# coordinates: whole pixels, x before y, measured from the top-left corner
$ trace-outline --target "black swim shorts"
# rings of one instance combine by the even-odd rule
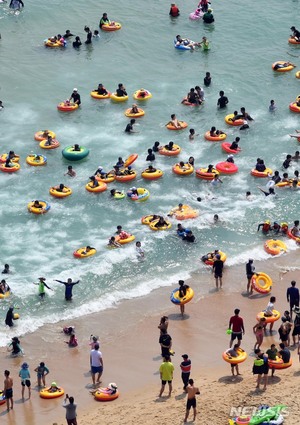
[[[13,397],[13,390],[11,387],[10,389],[6,389],[5,394],[5,398],[8,399],[9,399]]]
[[[186,409],[189,410],[193,407],[194,408],[196,408],[196,399],[195,397],[191,399],[187,399]]]
[[[21,383],[21,385],[25,387],[25,384],[28,388],[32,385],[31,384],[30,380],[26,379],[27,380],[22,380]]]
[[[164,380],[160,381],[162,382],[162,385],[164,385],[168,382],[170,385],[172,382],[172,380],[168,381]]]
[[[233,332],[232,331],[231,338],[232,341],[235,340],[236,337],[240,342],[242,339],[242,332],[237,332],[239,333]]]

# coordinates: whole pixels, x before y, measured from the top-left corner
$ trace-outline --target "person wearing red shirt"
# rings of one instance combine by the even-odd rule
[[[175,5],[177,4],[172,3],[171,6],[169,14],[172,17],[178,17],[180,13],[179,8]]]
[[[233,342],[237,337],[238,343],[239,347],[240,346],[242,338],[242,336],[245,332],[243,320],[239,315],[240,311],[239,309],[235,309],[234,312],[234,316],[231,317],[229,323],[229,329],[232,330],[230,344],[230,349],[232,346]]]

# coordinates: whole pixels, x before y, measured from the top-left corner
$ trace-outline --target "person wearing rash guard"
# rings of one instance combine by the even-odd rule
[[[74,88],[72,93],[69,99],[69,102],[71,102],[72,98],[74,103],[79,105],[81,104],[81,100],[80,95],[77,88]]]
[[[262,233],[267,234],[271,229],[271,224],[270,220],[266,220],[264,223],[260,223],[258,226],[257,231],[259,231],[261,227],[262,229]]]
[[[291,29],[293,33],[292,34],[292,38],[293,38],[298,42],[300,42],[300,31],[299,31],[294,27],[296,26],[293,26],[289,29]]]
[[[222,109],[226,107],[228,103],[229,102],[227,97],[225,96],[224,95],[224,91],[220,91],[219,93],[220,97],[218,100],[217,105],[220,109]]]
[[[76,36],[75,39],[72,44],[74,48],[79,48],[82,44],[82,43],[79,36]]]
[[[118,97],[122,97],[127,96],[127,93],[125,88],[123,84],[119,82],[118,87],[116,91],[116,96]]]
[[[92,42],[92,33],[89,27],[85,26],[84,29],[84,30],[87,34],[87,38],[85,42],[85,44],[91,44]]]
[[[104,88],[103,84],[99,83],[101,84],[98,84],[98,88],[94,90],[95,93],[96,91],[98,95],[107,95],[108,93],[106,89]]]
[[[152,150],[153,149],[148,149],[148,154],[146,158],[146,161],[152,162],[155,161],[155,155]]]
[[[206,72],[206,74],[204,78],[204,85],[207,87],[209,87],[211,83],[212,78],[211,77],[210,72]]]
[[[202,18],[204,23],[210,24],[214,22],[214,17],[212,13],[212,9],[208,9],[206,13],[202,16],[204,17]]]
[[[72,299],[72,292],[73,286],[79,283],[79,280],[75,282],[73,282],[71,278],[68,278],[67,282],[65,282],[58,280],[54,280],[57,282],[65,285],[65,298],[67,301],[71,301]]]
[[[66,30],[66,32],[63,36],[64,39],[74,36],[70,31],[71,30]]]
[[[160,144],[157,140],[154,144],[153,148],[152,146],[152,151],[155,152],[160,152],[158,151],[162,148],[159,146]]]
[[[178,17],[180,14],[179,8],[177,7],[175,3],[172,3],[171,6],[169,14],[172,17]]]

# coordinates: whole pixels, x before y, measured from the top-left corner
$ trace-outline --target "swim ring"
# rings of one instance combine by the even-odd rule
[[[137,175],[136,171],[132,170],[131,169],[132,173],[133,174],[125,175],[117,175],[115,176],[115,180],[119,182],[125,182],[134,180],[137,176]]]
[[[8,173],[11,173],[16,172],[20,169],[20,165],[17,163],[13,163],[14,165],[10,167],[6,167],[5,164],[6,163],[0,163],[0,171]]]
[[[44,41],[44,45],[47,47],[54,48],[66,47],[64,46],[66,45],[58,40],[54,42],[49,39],[48,39]]]
[[[95,99],[100,100],[107,99],[111,97],[111,93],[108,91],[107,90],[107,94],[103,95],[98,94],[97,89],[96,91],[92,91],[90,92],[90,96]]]
[[[295,73],[295,77],[298,79],[300,79],[300,71],[298,71]],[[300,45],[300,42],[299,43]]]
[[[103,192],[107,190],[107,184],[105,182],[99,181],[99,185],[95,187],[94,188],[92,182],[87,183],[85,186],[86,190],[93,193],[99,193]]]
[[[143,188],[137,188],[138,195],[133,195],[131,191],[127,192],[127,196],[133,201],[138,201],[140,202],[145,201],[149,198],[150,194],[150,193],[147,189]]]
[[[109,24],[103,24],[100,29],[106,32],[110,32],[119,30],[123,27],[122,26],[120,23],[116,22],[112,22]]]
[[[268,359],[268,363],[270,368],[278,370],[279,369],[285,369],[290,367],[291,365],[292,367],[292,358],[290,358],[290,361],[286,363],[283,362],[282,358],[276,356],[276,360],[274,360]]]
[[[295,39],[291,37],[288,39],[288,43],[296,45],[300,45],[300,41],[295,40]]]
[[[119,199],[124,199],[125,195],[124,191],[118,191],[118,193],[117,191],[113,197],[114,199],[121,200]]]
[[[225,361],[231,364],[238,364],[244,362],[247,358],[248,356],[246,352],[242,348],[238,348],[237,350],[238,356],[236,357],[232,357],[229,353],[225,352],[227,351],[223,352],[222,357]]]
[[[121,244],[121,245],[129,243],[135,240],[135,236],[134,235],[130,235],[126,238],[121,239],[119,235],[118,234],[115,238],[115,241]]]
[[[267,240],[264,245],[264,248],[266,252],[272,255],[278,255],[287,251],[287,247],[285,243],[279,240],[271,239],[269,240]]]
[[[231,147],[230,149],[231,143],[227,142],[223,142],[221,146],[224,151],[231,154],[238,154],[241,150],[242,149],[238,147],[237,149],[231,149]]]
[[[295,240],[297,243],[300,243],[300,237],[298,237],[294,236],[291,232],[291,229],[288,229],[287,236],[291,239]]]
[[[117,96],[116,93],[112,93],[110,97],[113,102],[124,102],[128,100],[128,95],[124,96]]]
[[[74,146],[68,146],[62,150],[62,156],[66,159],[70,161],[78,161],[88,156],[89,154],[89,149],[86,148],[82,146],[80,146],[80,151],[74,151]]]
[[[125,168],[129,166],[134,162],[135,162],[138,157],[138,154],[134,153],[135,154],[132,154],[125,160],[124,165]]]
[[[48,130],[43,130],[41,131],[37,131],[34,136],[34,139],[39,142],[46,139],[45,132],[46,132],[54,139],[56,138],[56,134],[52,131]]]
[[[104,402],[107,401],[112,401],[118,398],[119,396],[119,392],[117,391],[112,394],[112,392],[110,388],[100,388],[95,392],[94,396],[96,400]]]
[[[200,20],[204,14],[204,12],[200,9],[196,9],[194,12],[190,13],[189,18],[189,19],[194,20]]]
[[[57,109],[62,112],[70,112],[74,111],[79,108],[79,105],[72,102],[66,104],[66,102],[61,102],[57,105]]]
[[[95,176],[96,180],[102,182],[106,183],[110,183],[114,181],[115,181],[115,174],[108,174],[107,177],[102,177],[98,175]]]
[[[138,108],[138,112],[137,113],[133,113],[131,112],[132,108],[127,108],[129,109],[126,109],[125,113],[124,113],[126,117],[136,118],[141,117],[145,115],[145,111],[141,108]]]
[[[232,121],[232,119],[234,116],[234,114],[227,114],[229,115],[225,116],[225,121],[228,125],[237,126],[242,126],[244,124],[244,120],[242,119],[238,119],[234,121]]]
[[[290,71],[295,67],[292,65],[290,65],[282,68],[274,69],[276,64],[283,64],[287,61],[277,61],[272,64],[272,69],[276,72],[286,72]]]
[[[262,172],[255,170],[257,169],[252,169],[250,173],[253,176],[261,178],[265,178],[268,177],[268,176],[273,174],[273,172],[270,168],[266,168],[266,170]]]
[[[178,122],[180,125],[180,127],[179,128],[175,127],[172,123],[168,123],[166,126],[167,129],[174,131],[178,131],[184,129],[188,127],[188,124],[186,122],[182,121],[178,121]]]
[[[183,205],[180,211],[178,210],[173,211],[173,210],[170,211],[169,215],[174,216],[177,220],[181,220],[192,219],[198,217],[199,214],[197,210],[192,209],[189,205]]]
[[[4,404],[6,403],[6,399],[3,391],[0,391],[0,405]]]
[[[212,266],[216,258],[215,256],[212,258],[208,258],[204,260],[202,260],[206,265],[210,265]],[[219,250],[217,254],[220,255],[220,260],[224,262],[223,263],[226,261],[227,257],[227,256],[224,252],[220,251]],[[205,255],[204,257],[206,257]]]
[[[220,173],[225,174],[233,174],[238,172],[238,168],[236,164],[229,162],[225,161],[216,164],[216,168]]]
[[[264,317],[266,319],[265,323],[272,323],[278,320],[281,316],[280,312],[274,309],[273,311],[273,315],[271,316],[266,316],[264,311],[258,313],[256,317],[257,322],[258,321],[262,318]]]
[[[133,95],[133,97],[135,100],[144,101],[149,99],[152,98],[152,95],[150,91],[146,90],[138,89],[140,90],[135,91]],[[140,95],[143,93],[145,93],[145,95]]]
[[[216,175],[219,175],[219,172],[214,168],[213,167],[212,172],[207,172],[208,168],[200,168],[196,170],[196,177],[201,179],[210,181],[213,180]]]
[[[10,159],[10,162],[14,163],[18,163],[20,159],[20,156],[16,154],[15,154],[13,158]],[[5,163],[7,159],[8,155],[7,152],[6,154],[2,154],[0,157],[0,161],[1,163]]]
[[[297,102],[293,102],[289,104],[289,108],[292,112],[299,113],[300,113],[300,106],[297,106]]]
[[[187,46],[188,45],[181,44],[177,45],[177,41],[175,38],[174,42],[174,46],[176,49],[183,50],[191,50],[191,47]],[[192,42],[194,41],[190,40],[191,43],[194,43]]]
[[[149,169],[145,169],[141,174],[142,177],[147,180],[156,180],[162,177],[163,175],[163,171],[157,168],[155,172],[151,172],[147,171]]]
[[[141,223],[145,225],[150,225],[151,221],[152,220],[154,216],[152,215],[145,215],[147,216],[143,216],[141,219]]]
[[[269,294],[272,288],[272,279],[267,274],[260,272],[253,275],[251,281],[251,285],[253,289],[257,292],[263,294]]]
[[[47,388],[45,388],[41,390],[40,391],[40,397],[46,399],[51,399],[61,397],[63,394],[64,396],[64,389],[62,388],[56,388],[58,389],[54,392],[51,392],[50,389],[51,387]]]
[[[150,226],[151,230],[157,231],[170,229],[172,225],[171,224],[171,223],[166,220],[167,224],[167,225],[160,227],[156,227],[155,224],[160,220],[155,220],[149,223],[149,228]]]
[[[212,136],[210,135],[210,131],[207,131],[204,136],[206,140],[211,141],[212,141],[216,142],[225,140],[227,136],[227,134],[223,133],[217,136]]]
[[[97,251],[95,250],[97,249],[93,248],[88,252],[86,252],[86,248],[88,247],[82,247],[84,248],[80,248],[73,252],[73,256],[77,258],[84,258],[89,257],[95,255]]]
[[[291,179],[288,181],[281,181],[274,186],[278,187],[291,187],[293,182],[293,180]],[[300,186],[300,180],[297,184],[297,186]]]
[[[56,139],[52,139],[51,145],[48,145],[46,144],[47,140],[42,140],[39,144],[40,148],[44,149],[48,149],[49,150],[58,148],[60,145],[59,141]]]
[[[50,195],[57,198],[64,198],[70,196],[72,193],[72,189],[68,187],[65,186],[63,190],[61,191],[60,191],[54,187],[51,187],[49,190]]]
[[[189,175],[193,173],[194,169],[194,167],[190,164],[188,163],[184,163],[184,167],[187,169],[182,169],[179,164],[179,162],[172,167],[172,170],[175,174],[183,176]]]
[[[0,299],[8,298],[10,295],[10,291],[6,291],[3,295],[1,292],[0,297]],[[0,392],[0,405],[1,403],[1,390]]]
[[[32,205],[34,205],[34,201],[28,203],[27,207],[29,212],[36,214],[42,214],[47,213],[50,209],[50,205],[46,201],[40,200],[39,199],[39,203],[44,207],[42,208],[37,208]]]
[[[175,144],[173,144],[172,150],[169,150],[164,147],[160,148],[158,152],[160,155],[169,156],[178,156],[181,151],[181,147],[179,145]]]
[[[27,164],[31,165],[32,166],[42,166],[46,164],[47,163],[47,159],[46,156],[42,155],[38,155],[32,154],[27,156],[26,159]],[[36,158],[39,157],[38,159]]]
[[[176,304],[177,305],[183,305],[191,301],[194,296],[194,292],[192,288],[188,287],[186,291],[186,295],[184,297],[180,297],[179,294],[179,288],[174,289],[171,293],[170,299],[172,303]]]

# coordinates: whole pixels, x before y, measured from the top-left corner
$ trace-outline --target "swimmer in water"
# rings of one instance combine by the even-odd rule
[[[121,246],[121,244],[120,243],[116,241],[114,236],[112,236],[109,240],[107,246],[109,247],[120,248]]]
[[[230,148],[231,150],[235,150],[239,149],[239,145],[238,144],[240,140],[240,137],[236,137],[234,141],[231,143]]]
[[[79,48],[82,44],[81,40],[79,36],[77,36],[75,37],[75,41],[73,41],[72,46],[73,44],[73,48]]]
[[[229,102],[227,97],[224,95],[224,91],[220,91],[219,93],[219,97],[220,96],[218,100],[217,105],[220,108],[218,109],[222,109],[226,107]]]
[[[136,121],[135,119],[131,119],[130,122],[131,123],[128,123],[125,129],[125,133],[136,133],[138,132],[133,129],[133,125],[134,125]]]
[[[172,114],[171,116],[171,120],[165,125],[169,125],[176,128],[177,129],[183,128],[182,127],[182,126],[180,122],[177,118],[175,114]]]
[[[270,112],[274,112],[277,108],[277,107],[274,100],[272,100],[270,101],[269,110]]]
[[[104,87],[102,83],[99,83],[97,89],[94,90],[95,93],[96,91],[98,95],[102,95],[103,96],[108,94],[107,90]]]
[[[75,177],[76,175],[76,173],[73,169],[71,165],[69,165],[67,169],[67,172],[63,175],[69,175],[71,177]]]
[[[89,178],[91,182],[90,186],[93,188],[95,188],[99,186],[99,183],[95,176],[90,176]]]
[[[73,103],[78,105],[78,107],[81,103],[81,98],[77,88],[74,88],[72,93],[69,99],[69,101],[70,103],[73,98]]]
[[[212,78],[211,77],[210,72],[206,72],[206,74],[204,78],[204,85],[207,87],[209,87],[211,83]]]
[[[118,87],[116,91],[116,96],[119,97],[123,97],[127,96],[127,93],[125,88],[123,84],[119,82]]]
[[[141,242],[139,241],[136,242],[136,247],[137,257],[139,260],[143,260],[145,258],[145,254],[143,248],[141,246]]]
[[[73,293],[72,295],[73,286],[79,283],[80,281],[73,282],[71,278],[68,278],[67,282],[62,281],[58,280],[53,280],[57,282],[65,285],[65,300],[70,301],[72,300]]]
[[[194,129],[192,127],[189,131],[189,140],[192,141],[194,140],[196,136],[199,136],[199,134],[196,134]]]

